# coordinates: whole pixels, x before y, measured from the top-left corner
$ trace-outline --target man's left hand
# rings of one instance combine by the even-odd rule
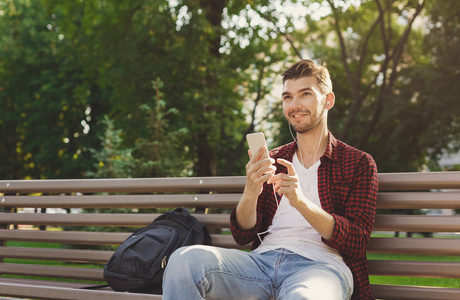
[[[304,201],[304,197],[300,186],[298,177],[292,163],[284,159],[277,159],[277,162],[287,168],[288,174],[280,173],[270,178],[267,182],[269,184],[274,184],[274,191],[278,193],[280,196],[284,196],[288,199],[291,206],[295,208],[300,203]]]

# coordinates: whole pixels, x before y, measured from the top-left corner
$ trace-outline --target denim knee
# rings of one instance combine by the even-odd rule
[[[205,251],[205,249],[210,246],[194,245],[192,246],[188,246],[182,247],[178,249],[173,253],[169,259],[166,267],[165,274],[166,275],[170,273],[174,274],[176,280],[179,278],[186,278],[188,279],[193,278],[195,283],[203,280],[205,269],[206,264],[214,260],[209,256],[209,251]]]
[[[168,272],[174,273],[174,276],[183,276],[187,274],[193,270],[193,261],[196,260],[199,255],[193,254],[194,251],[190,251],[192,246],[187,246],[176,249],[170,257],[167,264],[165,272],[170,273]]]
[[[196,246],[186,246],[178,249],[172,254],[168,261],[163,278],[163,299],[204,299],[205,290],[200,287],[198,283],[204,279],[204,272],[198,261],[200,256],[199,252],[204,252],[194,248]]]

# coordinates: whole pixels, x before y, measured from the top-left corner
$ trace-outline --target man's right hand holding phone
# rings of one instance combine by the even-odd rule
[[[245,193],[248,192],[248,195],[252,196],[256,198],[260,195],[263,189],[263,184],[275,174],[276,168],[274,165],[275,160],[268,156],[268,151],[265,145],[258,150],[253,156],[250,149],[248,152],[250,159],[246,166],[246,170],[247,180],[246,184]]]
[[[267,146],[263,145],[254,156],[249,149],[248,152],[250,159],[246,166],[246,171],[247,181],[243,195],[237,207],[236,213],[237,215],[237,222],[240,228],[244,230],[248,230],[253,228],[257,222],[257,200],[263,189],[263,184],[275,174],[276,168],[273,164],[275,163],[275,160],[266,155],[268,153]]]

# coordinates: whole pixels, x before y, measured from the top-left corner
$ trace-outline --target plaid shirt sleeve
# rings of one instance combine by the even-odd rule
[[[344,205],[340,205],[341,209],[337,211],[334,209],[329,209],[335,220],[333,235],[330,240],[322,240],[329,246],[338,250],[342,256],[357,257],[364,255],[365,253],[375,220],[376,201],[378,186],[378,177],[377,168],[372,158],[367,154],[363,154],[360,159],[356,169],[345,170],[345,172],[353,172],[351,183],[345,184],[345,188],[341,187],[341,191],[335,191],[333,185],[331,185],[331,194],[333,198],[336,195],[344,194],[343,191],[347,191],[347,195],[342,195],[340,200],[332,198],[333,206],[337,207],[336,201],[343,201]]]
[[[258,248],[260,241],[257,235],[260,232],[265,232],[271,224],[273,217],[276,212],[277,207],[276,200],[274,196],[273,189],[271,185],[264,184],[263,192],[259,196],[257,206],[257,221],[255,226],[251,229],[247,230],[243,230],[238,227],[236,217],[236,206],[232,212],[230,218],[231,231],[234,239],[239,245],[245,245],[252,242],[252,249]],[[264,234],[260,237],[263,239]]]
[[[257,205],[257,221],[255,227],[249,230],[242,230],[238,227],[236,217],[236,206],[233,210],[230,217],[230,227],[234,240],[240,245],[245,245],[252,242],[252,250],[256,248],[260,245],[260,241],[256,234],[263,232],[266,232],[271,224],[278,206],[272,186],[265,183],[261,194],[259,195]],[[276,160],[278,158],[285,158],[291,160],[295,150],[295,144],[292,143],[285,146],[279,147],[270,151],[270,156]],[[277,169],[276,173],[287,173],[286,168],[276,162],[275,166]],[[261,235],[262,240],[265,235]],[[280,200],[279,196],[278,200]]]
[[[323,242],[333,248],[337,249],[353,274],[354,288],[352,299],[366,300],[374,298],[370,289],[366,251],[368,242],[374,225],[378,186],[378,174],[376,164],[370,155],[331,138],[333,140],[330,144],[331,153],[322,157],[322,164],[318,173],[318,186],[323,209],[333,216],[335,221],[332,238]]]

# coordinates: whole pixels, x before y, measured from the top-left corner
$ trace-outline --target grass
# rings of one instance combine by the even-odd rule
[[[68,262],[56,261],[33,260],[23,259],[5,258],[4,262],[8,263],[25,264],[35,264],[55,266],[75,267],[96,268],[102,268],[105,266],[102,264],[81,264]],[[50,248],[62,248],[61,244],[55,243],[26,242],[14,241],[8,241],[6,246],[17,247],[27,247]],[[2,277],[20,278],[37,279],[73,282],[79,282],[93,284],[104,284],[104,282],[99,281],[77,280],[58,278],[47,278],[31,276],[5,275],[2,275]]]
[[[460,288],[460,279],[442,278],[431,278],[409,277],[383,276],[370,276],[369,278],[371,284],[381,284],[398,285],[421,286],[443,287],[454,288]]]
[[[63,247],[58,243],[50,243],[30,242],[8,241],[6,246],[17,247],[26,247],[31,248],[29,247],[46,248],[54,248],[58,249]],[[10,258],[4,258],[4,262],[10,263],[29,264],[43,264],[43,260],[16,259]],[[82,267],[82,264],[74,263],[70,263],[58,261],[46,261],[46,265],[68,266],[77,267]],[[84,264],[85,267],[98,268],[103,268],[103,265],[97,264]]]
[[[374,284],[385,284],[402,285],[425,286],[447,287],[454,288],[460,288],[460,278],[433,278],[411,277],[385,276],[376,276],[370,275],[370,282]],[[441,256],[419,255],[403,255],[381,254],[368,254],[367,256],[369,260],[391,260],[414,261],[435,261],[456,262],[460,262],[460,256]]]
[[[385,284],[400,285],[423,286],[458,288],[460,287],[460,278],[433,278],[411,277],[385,276],[376,276],[370,275],[370,282],[373,284]],[[423,255],[414,255],[392,254],[380,254],[368,253],[366,257],[370,260],[391,260],[414,261],[427,261],[450,262],[460,262],[460,256],[445,256]],[[373,234],[372,237],[393,237],[392,235],[384,234]],[[434,236],[437,238],[447,238],[446,236]],[[460,238],[457,236],[448,238]],[[423,238],[418,236],[416,238]]]

